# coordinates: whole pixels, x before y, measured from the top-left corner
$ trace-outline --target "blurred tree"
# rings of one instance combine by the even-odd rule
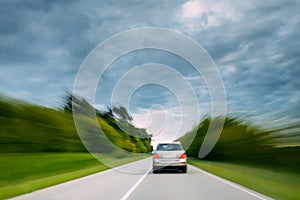
[[[116,134],[112,134],[112,128],[109,132],[107,131],[103,131],[106,135],[113,143],[122,148],[131,151],[140,152],[144,152],[152,150],[150,145],[151,141],[151,135],[148,134],[145,129],[141,129],[136,127],[132,124],[133,118],[128,112],[125,107],[121,106],[111,108],[107,106],[107,111],[101,111],[97,110],[83,98],[80,97],[66,90],[63,100],[63,110],[66,112],[73,113],[74,111],[78,114],[89,116],[94,113],[96,113],[97,117],[103,119],[112,127],[117,131]],[[96,131],[91,131],[89,128],[89,132],[94,132]]]
[[[79,106],[82,101],[82,99],[78,97],[77,97],[72,93],[70,91],[66,91],[65,94],[65,96],[63,98],[63,110],[66,112],[73,112],[73,110],[78,108],[81,106]]]
[[[97,112],[92,105],[91,105],[83,98],[79,97],[76,95],[68,91],[67,91],[65,96],[63,100],[63,110],[66,112],[72,112],[76,111],[76,113],[79,113],[84,115],[88,115],[94,112]]]
[[[289,135],[287,134],[278,134],[274,135],[274,131],[266,131],[258,129],[238,119],[226,117],[223,129],[217,143],[209,154],[203,159],[206,160],[223,161],[228,162],[245,163],[278,168],[284,168],[299,171],[300,161],[299,152],[300,154],[300,146],[286,146],[286,141],[292,141],[299,144],[297,138],[299,135],[299,131]],[[178,139],[186,149],[187,155],[193,157],[198,158],[198,154],[201,146],[206,136],[209,125],[212,119],[206,118],[192,131],[186,134],[182,137]],[[284,130],[292,131],[290,128],[281,128]],[[192,142],[190,146],[187,145],[192,138]],[[197,131],[194,136],[193,131]]]
[[[116,116],[118,119],[122,119],[130,123],[130,121],[131,123],[133,119],[132,117],[127,111],[125,107],[121,106],[117,107],[113,107],[112,112],[113,110],[113,112]]]

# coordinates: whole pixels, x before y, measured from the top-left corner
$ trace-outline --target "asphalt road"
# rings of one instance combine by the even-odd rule
[[[120,167],[95,174],[68,182],[47,188],[31,193],[14,198],[16,200],[32,200],[73,199],[97,199],[112,200],[116,199],[141,200],[150,200],[170,199],[174,200],[179,199],[189,199],[206,200],[223,199],[238,200],[271,199],[270,198],[241,186],[217,177],[190,165],[188,167],[188,172],[185,174],[170,172],[156,174],[152,174],[151,169],[152,162],[150,158],[120,166]]]

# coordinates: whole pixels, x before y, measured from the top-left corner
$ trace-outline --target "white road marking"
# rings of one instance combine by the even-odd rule
[[[189,166],[194,168],[211,177],[218,180],[231,186],[236,188],[253,196],[259,199],[264,200],[268,200],[268,199],[261,196],[250,191],[250,188],[249,190],[244,188],[241,186],[237,184],[222,178],[212,174],[208,172],[198,168],[191,165],[189,165]]]
[[[138,186],[148,174],[151,170],[153,168],[151,168],[136,182],[127,192],[120,200],[126,200]]]

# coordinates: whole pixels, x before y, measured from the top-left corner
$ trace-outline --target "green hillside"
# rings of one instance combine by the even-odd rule
[[[75,128],[72,113],[70,112],[48,108],[38,106],[19,101],[12,101],[5,98],[0,98],[0,152],[5,153],[10,153],[49,152],[87,152],[80,139]],[[107,137],[112,143],[121,148],[130,152],[150,152],[151,148],[150,144],[151,140],[150,136],[146,133],[144,129],[140,129],[136,128],[129,123],[127,123],[135,133],[140,133],[135,136],[129,135],[119,128],[116,123],[116,119],[112,116],[108,117],[103,117],[98,114],[98,121]],[[94,124],[86,120],[86,134],[90,135],[94,134],[91,131],[97,128]],[[111,152],[112,149],[104,142],[99,141],[99,144],[104,145],[100,148],[106,153]],[[106,112],[101,114],[105,116]]]
[[[229,162],[242,164],[240,163],[262,166],[278,169],[284,169],[296,171],[300,171],[300,147],[295,145],[289,145],[292,144],[300,144],[300,140],[299,127],[285,128],[278,130],[261,130],[252,126],[247,123],[237,119],[227,117],[220,137],[217,143],[213,149],[204,159],[205,160]],[[198,153],[208,129],[211,119],[205,118],[196,128],[196,134],[191,145],[187,148],[188,143],[191,139],[192,132],[187,133],[187,134],[179,139],[187,149],[188,156],[198,158]]]

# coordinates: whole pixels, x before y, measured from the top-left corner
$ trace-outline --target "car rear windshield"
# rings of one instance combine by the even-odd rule
[[[181,145],[179,144],[160,144],[158,145],[156,150],[161,151],[172,151],[183,150]]]

